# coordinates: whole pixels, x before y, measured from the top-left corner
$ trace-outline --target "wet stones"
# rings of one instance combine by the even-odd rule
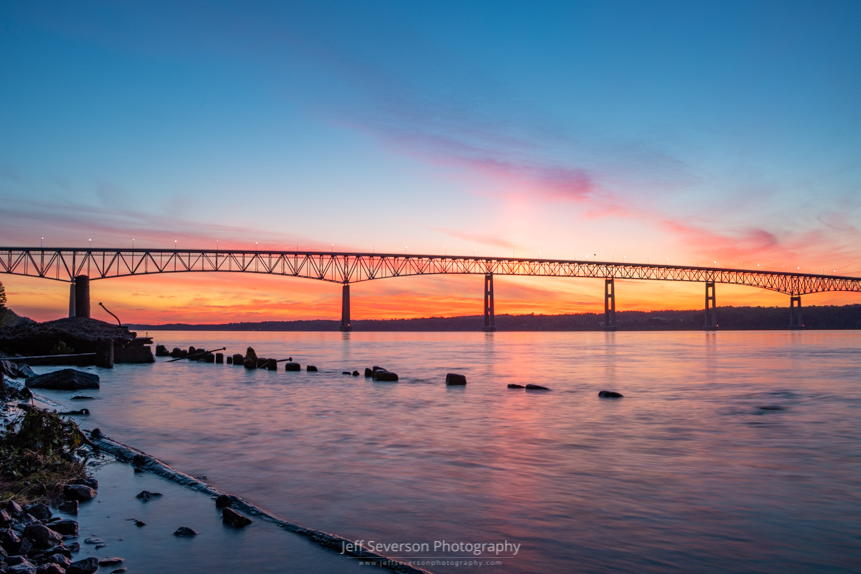
[[[174,536],[179,537],[184,537],[186,538],[196,536],[197,532],[192,529],[187,527],[181,526],[173,534]]]
[[[96,491],[92,488],[86,485],[72,484],[64,485],[64,495],[67,500],[73,500],[83,502],[93,499],[96,495]]]
[[[446,385],[452,385],[459,386],[466,385],[467,383],[466,377],[463,375],[452,373],[448,373],[446,376]]]
[[[26,512],[38,520],[47,520],[51,518],[52,514],[48,506],[44,504],[32,504],[24,508]]]
[[[37,548],[47,548],[53,546],[62,542],[62,536],[41,523],[34,523],[26,526],[23,532],[24,537],[31,541]]]
[[[98,375],[72,369],[62,369],[62,370],[35,376],[28,378],[25,382],[26,387],[31,388],[59,390],[99,389],[100,385],[100,380]]]
[[[623,395],[617,392],[611,391],[603,390],[598,393],[599,398],[623,398]]]
[[[222,508],[222,517],[223,523],[234,528],[243,528],[252,523],[252,520],[235,511],[231,508]]]
[[[222,494],[217,497],[215,503],[217,508],[221,509],[222,508],[226,508],[231,507],[233,502],[231,497],[227,495]]]

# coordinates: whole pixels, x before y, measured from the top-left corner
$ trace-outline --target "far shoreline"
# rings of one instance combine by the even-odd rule
[[[127,325],[130,329],[157,331],[208,331],[339,332],[340,322],[336,320],[294,320],[290,321],[273,321],[196,324],[187,323],[153,324],[131,323]],[[530,314],[522,315],[496,314],[495,319],[497,332],[527,332],[604,331],[604,313],[581,313],[577,314],[543,315]],[[352,320],[353,332],[481,332],[483,325],[483,315],[415,318],[411,319]],[[704,310],[664,310],[660,311],[616,311],[616,331],[697,331],[704,329]],[[717,307],[718,330],[789,330],[789,309],[782,307]],[[803,308],[804,330],[861,330],[861,304],[840,306],[812,306]]]

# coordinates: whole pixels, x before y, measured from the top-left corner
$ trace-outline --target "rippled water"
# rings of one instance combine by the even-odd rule
[[[117,366],[113,371],[99,370],[103,384],[84,427],[100,427],[104,432],[293,521],[360,540],[380,542],[512,542],[522,545],[517,555],[501,554],[494,572],[708,572],[861,571],[861,332],[575,333],[246,333],[160,332],[154,338],[167,346],[227,347],[232,354],[252,344],[260,356],[291,357],[320,367],[320,373],[288,373],[186,362]],[[379,364],[400,374],[400,383],[378,383],[340,373]],[[547,393],[506,389],[512,382],[551,386]],[[466,374],[466,388],[445,387],[446,372]],[[463,552],[393,552],[398,556],[470,556]],[[44,392],[58,402],[80,408],[66,393]],[[620,391],[624,400],[598,399],[601,389]],[[427,566],[437,572],[462,572],[472,567]]]

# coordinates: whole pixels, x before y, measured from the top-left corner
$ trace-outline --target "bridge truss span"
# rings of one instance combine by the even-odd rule
[[[717,329],[715,284],[743,285],[790,295],[790,328],[801,328],[801,295],[831,291],[861,292],[861,278],[832,275],[709,267],[546,259],[464,256],[298,251],[189,250],[0,247],[0,273],[37,277],[70,283],[70,316],[89,316],[89,282],[93,280],[170,273],[251,273],[326,281],[342,285],[342,307],[341,330],[350,332],[350,284],[397,277],[436,275],[483,275],[485,279],[484,300],[485,331],[495,331],[493,276],[591,278],[604,280],[605,312],[604,329],[616,330],[616,301],[615,280],[694,282],[706,284],[705,329]]]
[[[70,282],[82,275],[94,280],[152,274],[199,272],[236,272],[298,277],[344,284],[396,277],[457,274],[581,278],[713,283],[751,286],[795,296],[830,291],[861,291],[861,278],[787,272],[687,266],[588,261],[521,258],[299,251],[185,250],[62,248],[36,248],[0,247],[0,272]]]

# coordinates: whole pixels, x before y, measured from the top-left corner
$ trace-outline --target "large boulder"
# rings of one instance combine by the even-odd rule
[[[96,388],[100,388],[100,380],[98,375],[72,369],[63,369],[58,371],[31,377],[26,380],[25,385],[29,388],[35,388],[59,390],[76,390]]]
[[[67,500],[75,500],[81,502],[87,501],[93,499],[96,495],[96,491],[89,486],[85,485],[71,484],[64,485],[64,495]]]
[[[58,533],[42,524],[38,523],[33,523],[26,526],[23,533],[25,537],[35,544],[38,548],[48,548],[62,542],[62,536]]]

